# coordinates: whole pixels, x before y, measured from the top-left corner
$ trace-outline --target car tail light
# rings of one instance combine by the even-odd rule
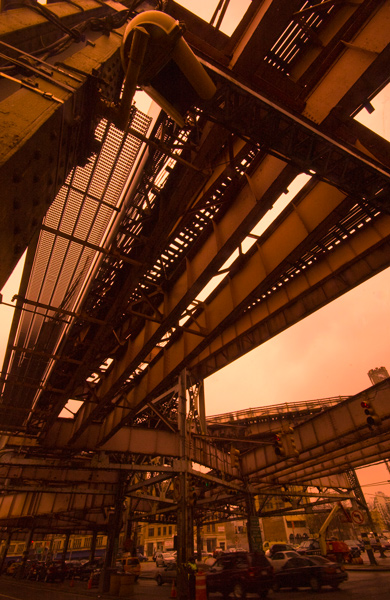
[[[249,577],[254,577],[255,575],[255,569],[253,567],[249,567],[247,572]]]

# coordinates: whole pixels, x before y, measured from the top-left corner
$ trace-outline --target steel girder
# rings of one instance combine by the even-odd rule
[[[266,479],[268,475],[283,474],[283,471],[294,473],[294,477],[299,481],[308,475],[311,462],[313,462],[312,478],[317,478],[324,474],[337,474],[343,471],[343,459],[351,462],[351,468],[372,462],[376,452],[380,459],[389,448],[390,411],[389,406],[390,382],[385,381],[353,397],[344,400],[323,412],[308,419],[294,427],[294,437],[300,458],[295,460],[288,442],[288,435],[284,436],[286,462],[278,460],[273,450],[272,433],[280,424],[273,421],[269,424],[270,437],[265,446],[244,453],[241,467],[244,478],[251,476]],[[144,439],[143,452],[149,454],[163,455],[159,447],[160,441],[166,448],[164,455],[178,458],[173,470],[180,471],[180,452],[177,444],[173,443],[177,435],[170,432],[124,428],[106,442],[102,448],[106,452],[124,451],[135,452],[141,447],[138,439]],[[207,440],[193,435],[191,439],[191,459],[195,462],[226,473],[236,478],[238,474],[236,469],[231,467],[228,454],[217,448],[218,438],[214,438],[214,444],[208,444]],[[380,427],[370,429],[366,422],[367,417],[360,403],[368,398],[381,421]],[[46,438],[51,448],[62,447],[63,443],[62,434],[65,424],[52,431],[53,437]],[[89,449],[89,441],[85,438],[79,442],[79,448]],[[320,466],[326,461],[325,456],[329,456],[329,470]],[[345,456],[350,448],[350,456]]]
[[[94,387],[94,397],[98,404],[96,409],[86,403],[79,412],[74,423],[74,431],[68,443],[72,444],[88,425],[98,418],[101,407],[110,403],[118,395],[123,396],[125,382],[140,365],[147,360],[150,353],[155,357],[163,351],[157,346],[172,327],[177,328],[178,322],[197,294],[232,253],[246,234],[250,223],[255,224],[272,204],[296,173],[294,169],[286,168],[284,163],[270,157],[261,163],[253,176],[247,180],[231,204],[228,213],[212,223],[213,234],[209,237],[192,260],[186,259],[185,269],[171,285],[165,284],[163,303],[155,307],[161,317],[158,321],[146,320],[145,325],[137,337],[129,339],[123,347],[122,356],[102,381],[102,384]],[[196,320],[192,324],[192,334],[200,340],[208,335],[208,327]]]
[[[280,222],[264,240],[260,240],[244,257],[240,257],[236,269],[232,266],[231,273],[219,286],[210,298],[196,313],[196,320],[209,334],[204,338],[185,332],[178,331],[171,343],[161,349],[138,384],[126,394],[129,411],[124,408],[114,410],[106,419],[105,430],[108,436],[119,430],[126,421],[126,413],[157,393],[162,385],[167,385],[171,377],[177,374],[185,366],[195,368],[198,356],[207,356],[234,341],[237,335],[243,335],[244,331],[236,326],[241,323],[246,324],[249,332],[274,315],[281,329],[287,327],[327,301],[322,289],[326,289],[329,279],[337,278],[344,269],[360,259],[370,262],[369,254],[379,247],[386,248],[390,231],[390,218],[385,215],[380,215],[377,226],[368,231],[358,230],[350,241],[337,245],[330,251],[321,253],[289,280],[285,281],[286,266],[296,263],[296,256],[301,256],[301,245],[311,239],[317,228],[322,228],[324,219],[338,209],[345,196],[340,192],[330,194],[330,188],[321,182],[311,190],[292,211],[287,209]],[[300,304],[294,304],[308,292],[318,291],[320,300],[308,307],[304,301]],[[387,254],[379,250],[383,262],[381,268],[388,266]],[[282,311],[293,305],[288,320],[283,318]],[[278,279],[284,282],[272,289]],[[214,235],[220,239],[217,227]],[[105,437],[99,442],[104,443]]]
[[[194,437],[190,438],[189,452],[192,461],[208,466],[216,472],[224,473],[225,477],[206,476],[216,489],[199,501],[198,509],[206,509],[214,503],[237,503],[242,491],[242,478],[249,482],[248,493],[272,493],[275,485],[331,486],[344,489],[348,488],[339,476],[347,468],[354,468],[373,460],[373,452],[377,461],[389,450],[390,411],[389,406],[390,382],[385,381],[351,398],[343,401],[324,412],[296,425],[293,432],[295,445],[299,452],[298,458],[292,454],[291,434],[287,433],[282,438],[286,457],[281,461],[274,453],[272,440],[243,454],[240,463],[240,472],[230,466],[229,456],[207,441]],[[139,477],[127,486],[134,510],[140,515],[171,513],[175,504],[172,490],[168,493],[170,484],[164,488],[164,494],[150,495],[144,488],[172,479],[172,473],[180,473],[183,467],[180,456],[178,434],[166,432],[124,428],[120,433],[109,440],[100,458],[80,461],[71,460],[68,467],[63,459],[44,460],[39,458],[24,459],[6,452],[0,472],[0,477],[8,482],[4,491],[11,490],[0,502],[0,519],[6,522],[28,515],[41,515],[68,512],[76,515],[78,511],[94,512],[97,507],[111,506],[118,476],[127,472],[132,478],[137,471]],[[166,454],[175,459],[168,467],[161,460],[148,464],[115,464],[108,460],[109,454],[114,452],[140,452],[139,435],[144,440],[143,451],[149,457],[152,453],[151,444],[160,457],[159,440],[163,440]],[[363,399],[370,402],[381,422],[374,430],[367,427],[365,414],[361,405]],[[80,487],[80,481],[85,480],[85,471],[89,472],[88,490]],[[205,477],[204,473],[193,469],[189,472],[192,477]],[[158,477],[144,479],[143,473],[158,472]],[[167,447],[167,436],[177,439],[177,443]],[[60,434],[55,442],[59,450],[63,446]],[[274,421],[269,423],[270,433],[275,429]],[[54,440],[50,451],[55,452]],[[30,482],[23,487],[23,481]]]
[[[119,50],[121,42],[120,35],[93,34],[94,42],[81,49],[76,45],[72,56],[65,59],[62,67],[36,61],[36,69],[29,84],[19,84],[18,78],[13,82],[2,83],[2,89],[9,88],[0,103],[1,116],[0,129],[1,143],[0,166],[0,183],[2,190],[0,248],[2,258],[0,268],[0,288],[2,287],[37,230],[49,206],[74,165],[85,163],[93,148],[94,115],[102,92],[112,101],[117,100],[119,92],[118,84],[120,72]],[[24,18],[27,25],[37,34],[37,28],[50,33],[53,41],[53,25],[48,25],[45,18],[25,9],[2,13],[1,41],[15,40],[14,17],[17,12],[22,22]],[[97,8],[95,3],[81,0],[80,5],[84,21],[89,13],[91,18],[116,13],[120,5],[109,1]],[[80,21],[80,10],[65,4],[59,6],[61,18],[74,17]],[[0,51],[18,56],[18,51],[3,47],[0,42]],[[34,63],[29,55],[26,65]],[[10,25],[4,28],[9,19]]]
[[[215,111],[215,118],[236,129],[240,135],[248,136],[254,141],[264,140],[266,150],[281,155],[286,160],[291,160],[308,171],[313,170],[321,177],[331,180],[345,191],[375,203],[380,202],[381,197],[387,198],[389,182],[387,169],[354,150],[335,142],[310,124],[287,114],[253,92],[231,81],[223,74],[226,90],[221,84],[221,98],[217,98],[214,105],[205,107],[206,114]],[[128,374],[134,371],[150,350],[156,347],[156,341],[167,326],[149,321],[145,326],[143,334],[138,337],[143,353],[137,353],[137,344],[133,345],[127,361],[121,361],[98,392],[101,405],[107,405],[110,396],[114,396]],[[361,73],[360,62],[359,65],[348,82],[350,86]],[[93,411],[83,422],[77,437],[93,418]],[[373,35],[372,25],[374,21],[379,27],[379,20],[370,21],[368,32]],[[178,315],[183,305],[177,302],[175,306]],[[159,307],[158,313],[166,315],[165,307]],[[207,331],[207,327],[201,325],[200,336]],[[169,322],[175,321],[175,314],[171,312]],[[350,49],[346,49],[347,60],[350,60]],[[224,100],[222,110],[219,103],[223,95]],[[233,96],[233,101],[229,102],[229,95]],[[186,300],[191,296],[187,291]],[[191,276],[187,268],[187,277]],[[380,19],[377,14],[374,19]],[[200,320],[195,326],[199,326]]]
[[[219,83],[217,95],[202,109],[208,116],[231,130],[258,145],[261,149],[294,165],[303,172],[310,173],[352,195],[363,199],[389,210],[390,170],[366,156],[354,148],[333,139],[318,129],[310,122],[300,117],[291,115],[239,83],[223,71],[218,73],[208,65],[211,72]]]
[[[390,380],[384,381],[334,406],[321,415],[315,416],[294,428],[293,438],[300,456],[294,459],[291,444],[291,436],[281,436],[286,454],[285,460],[278,460],[272,447],[258,448],[243,456],[242,465],[244,472],[256,478],[261,472],[261,478],[265,479],[269,477],[279,483],[292,478],[301,484],[325,473],[329,475],[343,473],[348,468],[354,468],[384,459],[390,448],[389,428],[390,422],[389,396],[390,392]],[[368,426],[364,408],[360,403],[369,401],[379,418],[378,426]]]
[[[94,512],[99,515],[105,507],[107,509],[114,504],[115,494],[115,490],[110,494],[101,494],[79,493],[75,492],[71,493],[29,492],[23,492],[7,495],[0,498],[0,519],[5,522],[22,517],[29,516],[36,516],[63,515],[67,514],[71,518],[77,518],[77,514],[83,517],[88,513],[90,519]]]
[[[324,261],[311,269],[310,277],[311,285],[305,272],[283,287],[278,287],[270,292],[265,288],[263,293],[268,295],[254,299],[254,305],[226,326],[208,347],[191,360],[188,366],[195,378],[204,378],[220,369],[294,324],[307,315],[324,306],[344,293],[367,280],[374,273],[378,273],[389,266],[390,243],[389,238],[389,217],[382,215],[378,220],[378,227],[361,235],[357,235],[343,248],[336,249],[329,258],[324,256]],[[347,260],[348,255],[352,260]]]

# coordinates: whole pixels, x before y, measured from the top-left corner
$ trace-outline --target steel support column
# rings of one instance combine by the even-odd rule
[[[107,544],[105,559],[99,583],[99,592],[104,593],[108,592],[110,585],[110,568],[114,566],[118,549],[118,541],[120,530],[122,525],[124,494],[124,479],[125,475],[122,473],[117,485],[114,508],[114,512],[108,514],[108,521]]]
[[[6,533],[5,543],[2,550],[0,561],[0,573],[4,572],[3,571],[3,568],[7,555],[10,545],[12,537],[12,533],[11,531]]]

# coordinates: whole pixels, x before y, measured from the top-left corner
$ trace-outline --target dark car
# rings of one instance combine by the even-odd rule
[[[46,566],[46,570],[44,580],[46,582],[64,581],[67,575],[67,569],[65,564],[60,561],[53,561]]]
[[[353,540],[345,540],[344,542],[348,547],[351,554],[351,558],[355,558],[360,556],[362,550],[360,545],[357,541],[352,539]]]
[[[248,592],[258,594],[261,598],[265,598],[272,587],[274,581],[273,572],[273,567],[263,553],[234,552],[224,554],[217,559],[215,563],[206,573],[206,582],[207,594],[217,592],[219,592],[226,596],[233,592],[235,598],[244,598]]]
[[[309,587],[314,591],[319,591],[323,585],[331,586],[333,589],[337,589],[342,582],[347,580],[348,576],[342,566],[337,563],[332,562],[321,556],[312,556],[310,557],[298,557],[290,558],[280,570],[275,574],[274,591],[278,591],[282,588],[290,588]]]
[[[26,579],[38,581],[41,581],[45,579],[46,573],[46,565],[44,562],[40,561],[34,561],[29,567],[26,571]]]
[[[295,551],[295,549],[291,544],[283,543],[274,543],[276,544],[272,544],[266,552],[266,556],[272,556],[278,552],[285,551]]]
[[[80,573],[83,565],[80,560],[71,560],[64,563],[66,564],[67,572],[67,578],[70,579],[76,579],[80,578]]]
[[[318,539],[310,538],[305,540],[304,540],[296,550],[299,554],[305,555],[309,554],[311,555],[316,554],[320,554],[321,552],[320,543]]]
[[[93,572],[95,570],[102,567],[103,565],[103,559],[94,559],[96,560],[88,561],[89,562],[83,564],[78,570],[76,578],[78,578],[83,581],[86,581],[90,579]]]

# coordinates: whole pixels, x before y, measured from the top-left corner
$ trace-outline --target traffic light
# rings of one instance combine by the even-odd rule
[[[297,449],[295,437],[294,432],[294,428],[293,426],[289,426],[288,430],[290,438],[291,451],[294,456],[297,457],[300,455],[299,450]]]
[[[231,467],[237,467],[238,469],[239,463],[240,451],[232,445],[230,451],[230,457]]]
[[[196,503],[198,495],[195,486],[193,482],[189,482],[188,484],[188,488],[187,501],[190,506],[192,506]]]
[[[282,440],[280,434],[274,434],[273,443],[274,441],[274,448],[275,454],[280,457],[286,456],[285,455],[285,451],[283,447]]]
[[[362,401],[360,406],[364,409],[364,413],[368,416],[367,417],[366,421],[370,428],[371,427],[380,425],[381,421],[380,417],[377,415],[373,407],[372,406],[370,401]]]

